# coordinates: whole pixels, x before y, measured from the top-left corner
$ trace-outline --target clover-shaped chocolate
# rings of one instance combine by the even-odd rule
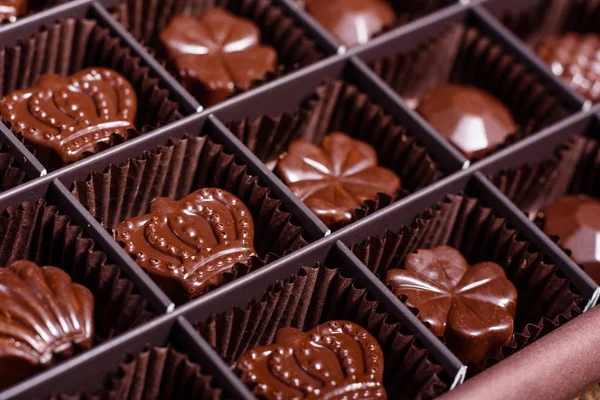
[[[155,198],[152,202],[149,214],[125,220],[116,230],[116,239],[123,244],[126,251],[135,256],[137,263],[148,272],[167,294],[175,301],[180,303],[188,299],[199,296],[210,286],[218,283],[220,275],[231,270],[236,263],[246,263],[250,256],[256,255],[253,245],[254,235],[254,225],[250,212],[240,199],[230,193],[220,189],[206,188],[194,192],[178,201],[171,200],[167,198]]]
[[[513,284],[508,280],[504,271],[499,265],[492,262],[483,262],[470,267],[460,252],[450,246],[441,246],[430,250],[420,250],[415,254],[408,255],[405,261],[404,269],[394,269],[388,271],[386,280],[396,296],[407,296],[407,305],[418,309],[420,319],[428,324],[435,335],[445,338],[447,346],[465,363],[471,361],[477,364],[483,361],[508,342],[512,336],[514,327],[513,319],[516,311],[517,291]]]
[[[168,25],[160,34],[160,39],[168,60],[174,65],[192,92],[198,96],[202,105],[209,106],[217,103],[227,98],[237,90],[248,90],[254,80],[263,79],[268,71],[274,71],[277,65],[277,53],[272,47],[261,45],[259,28],[252,22],[236,16],[221,8],[214,8],[207,11],[198,18],[177,15],[171,19]]]
[[[17,17],[24,15],[28,9],[28,0],[0,0],[0,21],[8,21],[12,22],[16,21]]]
[[[283,328],[278,330],[275,343],[270,345],[250,350],[243,354],[238,361],[237,366],[242,372],[242,378],[245,382],[254,384],[254,394],[270,400],[289,399],[305,399],[310,400],[327,399],[331,400],[344,399],[386,399],[387,395],[382,383],[384,368],[384,358],[379,344],[369,332],[354,323],[346,321],[331,321],[304,333],[294,328]]]
[[[328,227],[335,228],[346,224],[351,221],[353,211],[367,200],[376,198],[377,193],[383,193],[393,196],[400,187],[400,179],[389,169],[378,166],[378,159],[374,148],[365,142],[353,139],[344,133],[336,132],[326,136],[320,147],[305,141],[295,141],[290,145],[286,154],[282,156],[276,167],[276,172],[285,183]]]
[[[73,283],[67,273],[57,267],[40,267],[30,261],[17,261],[5,268],[0,268],[0,325],[2,333],[0,340],[0,388],[5,387],[56,363],[57,356],[64,357],[72,355],[74,347],[87,348],[93,344],[94,324],[94,299],[92,294],[86,287]]]
[[[87,151],[92,151],[99,142],[107,140],[114,133],[124,135],[126,130],[134,126],[137,107],[137,96],[132,86],[125,77],[112,70],[104,68],[90,68],[65,78],[52,74],[43,75],[40,79],[37,87],[13,92],[3,98],[0,103],[0,112],[3,120],[10,123],[13,133],[21,132],[27,142],[34,146],[38,157],[55,167],[57,158],[66,163],[79,160],[82,154]]]

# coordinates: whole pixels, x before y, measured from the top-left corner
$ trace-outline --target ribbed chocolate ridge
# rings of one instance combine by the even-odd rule
[[[235,308],[230,311],[212,316],[208,321],[195,323],[197,329],[225,360],[229,364],[234,366],[240,356],[247,350],[273,343],[278,329],[292,326],[307,332],[321,323],[336,319],[352,321],[366,329],[377,339],[385,356],[384,377],[383,381],[389,399],[431,399],[446,390],[447,386],[440,376],[442,368],[429,359],[429,352],[419,347],[415,337],[406,332],[402,326],[382,308],[379,302],[371,299],[366,289],[359,288],[355,280],[344,276],[338,268],[330,268],[319,264],[313,267],[302,267],[298,273],[283,281],[276,282],[264,295],[261,301],[251,301],[245,309]]]
[[[88,67],[97,66],[112,68],[126,77],[133,85],[137,95],[138,103],[136,126],[140,129],[145,126],[154,126],[181,118],[178,104],[169,99],[169,92],[165,89],[160,88],[158,78],[151,76],[149,67],[142,65],[142,61],[131,54],[131,49],[122,45],[119,38],[111,36],[109,30],[100,26],[96,20],[71,18],[62,20],[46,27],[17,45],[0,49],[0,92],[3,96],[15,90],[35,87],[41,75],[48,73],[56,73],[62,76],[67,76]],[[5,122],[9,127],[11,123]]]
[[[484,207],[478,199],[460,195],[448,195],[445,200],[426,211],[409,225],[399,227],[397,232],[388,231],[381,237],[371,237],[361,244],[351,246],[352,252],[372,271],[384,280],[387,270],[394,268],[403,268],[405,258],[409,254],[423,248],[431,248],[441,245],[449,245],[458,249],[471,265],[486,261],[492,261],[503,267],[508,277],[518,290],[517,309],[513,339],[494,356],[486,361],[485,369],[565,323],[581,313],[579,306],[583,299],[571,290],[569,281],[558,275],[557,267],[546,262],[541,254],[530,249],[530,245],[521,238],[516,231],[508,226],[505,219],[495,216],[490,208]],[[472,371],[477,371],[473,365]]]
[[[200,15],[207,10],[216,7],[222,7],[241,17],[254,21],[261,30],[261,42],[269,45],[276,49],[278,57],[279,65],[276,71],[270,73],[262,80],[255,81],[251,86],[255,87],[315,62],[323,57],[313,40],[306,36],[304,29],[295,24],[292,18],[286,15],[281,7],[268,0],[128,0],[115,9],[113,13],[120,21],[141,43],[150,47],[163,63],[167,65],[167,60],[160,58],[158,39],[160,32],[169,22],[174,15],[179,14],[194,16]],[[174,76],[178,76],[177,71],[168,66]],[[185,86],[184,80],[178,80]]]
[[[372,64],[372,68],[397,92],[413,107],[417,106],[420,99],[426,91],[447,82],[476,86],[490,93],[502,101],[510,110],[519,127],[506,141],[492,152],[505,147],[546,127],[563,118],[568,114],[559,101],[526,67],[518,62],[516,58],[475,28],[451,24],[444,33],[425,43],[413,51],[379,59]]]
[[[170,138],[169,143],[151,152],[146,152],[140,157],[131,159],[121,166],[111,165],[103,173],[94,173],[85,181],[78,181],[74,183],[73,194],[90,212],[93,216],[102,220],[107,228],[114,229],[125,219],[147,213],[151,201],[157,197],[167,197],[173,199],[179,199],[198,189],[206,187],[219,187],[232,193],[241,199],[247,206],[253,217],[255,229],[255,249],[261,259],[269,259],[269,254],[282,255],[306,245],[307,241],[302,237],[304,229],[295,222],[291,213],[285,210],[281,200],[273,198],[271,189],[260,184],[257,177],[250,175],[245,165],[241,165],[234,155],[223,152],[223,146],[215,143],[206,136],[195,136],[189,135],[182,139]],[[255,262],[251,259],[248,267],[238,263],[231,274],[222,275],[223,283],[250,272]]]
[[[189,359],[188,355],[179,352],[171,347],[150,347],[139,353],[128,356],[127,360],[119,365],[118,370],[114,376],[107,378],[107,383],[102,390],[91,393],[80,393],[71,395],[63,394],[51,396],[51,400],[109,400],[132,399],[146,400],[171,399],[185,399],[214,400],[222,398],[220,388],[215,387],[211,376],[203,374],[200,366]]]
[[[416,140],[405,127],[395,123],[392,117],[384,112],[381,106],[374,103],[355,86],[339,80],[326,82],[317,88],[314,95],[293,113],[284,113],[275,117],[265,116],[228,123],[228,128],[267,165],[275,165],[279,156],[285,152],[292,141],[300,139],[319,144],[327,134],[337,131],[343,131],[355,138],[369,143],[376,149],[380,165],[393,170],[401,179],[402,187],[393,198],[384,193],[379,193],[375,199],[367,201],[353,213],[353,222],[364,217],[441,179],[444,174],[442,169]]]

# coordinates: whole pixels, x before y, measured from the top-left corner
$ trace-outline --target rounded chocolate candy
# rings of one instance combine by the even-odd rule
[[[469,159],[481,158],[496,147],[504,143],[508,136],[514,133],[517,127],[508,109],[497,99],[483,90],[470,86],[451,84],[444,84],[427,92],[421,100],[417,110],[438,132],[459,150]]]
[[[559,236],[561,246],[571,250],[573,259],[584,267],[586,271],[596,282],[600,283],[600,200],[584,195],[568,196],[560,198],[552,204],[544,208],[541,212],[544,218],[544,230],[547,234]]]
[[[28,10],[28,0],[0,0],[0,21],[15,21],[19,16],[23,16]]]

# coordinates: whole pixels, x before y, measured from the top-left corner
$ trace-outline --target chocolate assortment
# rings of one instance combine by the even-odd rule
[[[499,398],[572,398],[600,380],[594,370],[596,333],[586,322],[598,302],[600,271],[595,251],[600,177],[600,113],[596,73],[600,3],[596,0],[484,0],[480,1],[306,0],[155,0],[31,1],[0,2],[0,119],[0,282],[5,330],[0,397],[9,399],[234,398],[256,399],[305,398],[436,399],[472,383]],[[517,376],[510,388],[494,386],[508,376]]]

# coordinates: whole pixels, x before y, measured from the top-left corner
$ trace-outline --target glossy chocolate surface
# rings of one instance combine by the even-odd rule
[[[42,75],[36,88],[16,91],[4,97],[0,103],[0,111],[3,121],[10,123],[13,133],[21,132],[27,142],[35,147],[36,155],[46,166],[60,167],[62,163],[78,161],[84,152],[93,150],[99,142],[107,141],[113,133],[124,135],[127,129],[134,127],[137,105],[137,96],[131,84],[121,75],[113,70],[102,68],[90,68],[65,78],[52,74]]]
[[[354,323],[346,321],[331,321],[304,333],[294,328],[283,328],[278,330],[275,343],[248,351],[240,357],[237,366],[242,372],[242,378],[245,382],[254,384],[254,393],[262,398],[271,400],[282,399],[336,399],[386,399],[387,396],[382,384],[384,365],[383,353],[376,339],[367,331]]]
[[[479,158],[484,156],[498,146],[504,143],[508,136],[516,132],[517,127],[508,109],[496,98],[484,91],[475,87],[452,84],[444,84],[427,92],[420,101],[417,111],[445,138],[469,159]]]
[[[251,214],[241,200],[230,193],[217,188],[207,188],[196,191],[176,202],[167,198],[156,198],[152,201],[149,214],[125,220],[117,229],[116,237],[128,253],[134,255],[138,264],[148,272],[173,301],[180,303],[200,295],[210,286],[217,283],[221,274],[230,271],[236,263],[246,263],[250,257],[256,254],[254,248],[254,226]]]
[[[28,8],[28,0],[0,0],[0,20],[5,21],[16,21],[17,17],[22,16],[27,12]]]
[[[63,357],[72,355],[74,345],[82,348],[88,348],[93,344],[94,323],[94,297],[88,289],[80,285],[72,283],[71,278],[61,269],[54,267],[40,267],[29,261],[17,261],[5,268],[0,268],[0,325],[2,329],[0,340],[0,387],[4,388],[55,363],[57,355]]]
[[[555,75],[560,77],[583,96],[595,102],[600,101],[600,35],[593,33],[588,33],[584,35],[573,33],[568,33],[562,36],[553,36],[549,37],[542,42],[537,50],[538,55],[549,65]]]
[[[209,106],[224,100],[230,96],[237,90],[248,90],[254,80],[263,79],[269,71],[274,71],[277,66],[277,53],[272,47],[261,44],[259,28],[252,21],[238,17],[221,8],[214,8],[207,11],[198,18],[177,15],[171,19],[168,25],[160,34],[160,40],[167,59],[175,66],[193,94],[197,96],[202,105]]]
[[[508,280],[504,271],[499,265],[491,262],[483,262],[470,267],[460,252],[450,246],[441,246],[430,250],[421,250],[407,256],[403,270],[395,269],[388,271],[386,281],[398,297],[407,296],[406,304],[419,310],[419,319],[430,325],[432,331],[436,336],[444,338],[449,349],[454,352],[462,362],[480,363],[500,349],[512,337],[514,326],[513,318],[516,311],[517,291],[513,284]]]
[[[375,35],[381,32],[386,27],[391,26],[396,19],[394,10],[387,0],[306,0],[306,9],[310,13],[343,44],[349,47],[366,43]]]
[[[329,227],[336,228],[350,222],[353,211],[367,200],[374,199],[378,193],[385,193],[393,197],[400,186],[400,180],[393,171],[379,166],[375,149],[366,142],[355,140],[340,131],[326,135],[320,147],[305,141],[295,141],[290,145],[286,154],[282,156],[276,167],[276,173],[293,192]]]
[[[584,266],[585,270],[595,281],[600,283],[600,249],[600,200],[584,195],[566,196],[559,199],[541,211],[544,218],[544,231],[550,235],[556,235],[560,237],[560,245],[572,251],[571,257],[578,263]]]

